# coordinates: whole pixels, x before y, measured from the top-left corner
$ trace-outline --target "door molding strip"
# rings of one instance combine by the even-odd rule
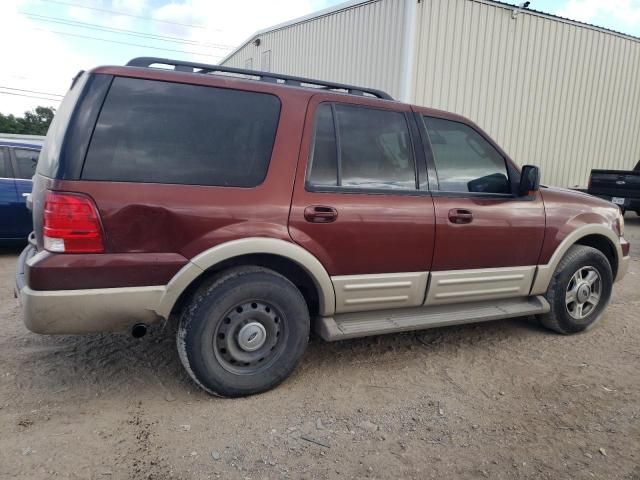
[[[529,294],[537,266],[523,266],[521,267],[512,267],[445,271],[431,272],[430,277],[429,289],[424,304],[429,305],[499,299],[515,297],[525,297]]]
[[[338,313],[418,306],[423,303],[428,277],[428,272],[409,272],[405,273],[394,273],[338,276],[331,277],[335,291],[336,301],[336,312]]]

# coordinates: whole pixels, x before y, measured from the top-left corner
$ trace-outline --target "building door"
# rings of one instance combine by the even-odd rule
[[[419,136],[416,123],[408,107],[378,100],[355,97],[351,104],[348,99],[335,103],[335,95],[320,94],[313,97],[308,108],[289,222],[289,231],[292,239],[316,256],[323,264],[332,278],[336,292],[336,311],[341,311],[393,308],[420,305],[424,300],[427,279],[432,260],[434,240],[434,211],[432,199],[424,184],[426,169],[423,150],[415,148],[413,143]]]
[[[543,201],[539,192],[534,195],[523,197],[517,195],[518,170],[492,142],[474,126],[445,115],[439,117],[431,112],[420,114],[427,139],[425,143],[430,149],[427,153],[436,222],[436,233],[431,285],[427,301],[431,303],[443,303],[523,296],[528,295],[541,249],[545,231],[545,214]]]

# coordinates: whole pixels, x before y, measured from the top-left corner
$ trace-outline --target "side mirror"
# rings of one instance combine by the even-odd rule
[[[537,166],[530,165],[526,165],[522,167],[520,180],[519,187],[519,192],[518,192],[520,196],[528,196],[531,192],[539,191],[540,177],[540,172]]]

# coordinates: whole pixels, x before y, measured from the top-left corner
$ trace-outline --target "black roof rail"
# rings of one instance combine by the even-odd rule
[[[217,72],[244,75],[255,77],[261,81],[281,84],[293,86],[307,86],[322,89],[343,91],[350,94],[363,96],[367,95],[386,100],[394,100],[391,96],[385,92],[379,90],[325,81],[268,72],[259,71],[216,65],[154,57],[138,57],[128,61],[127,66],[150,68],[154,65],[158,65],[173,66],[174,71],[202,74],[209,74]]]

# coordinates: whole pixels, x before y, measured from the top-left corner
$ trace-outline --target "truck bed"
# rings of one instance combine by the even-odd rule
[[[611,201],[617,204],[625,210],[640,210],[640,170],[613,170],[595,169],[591,171],[588,193]]]

